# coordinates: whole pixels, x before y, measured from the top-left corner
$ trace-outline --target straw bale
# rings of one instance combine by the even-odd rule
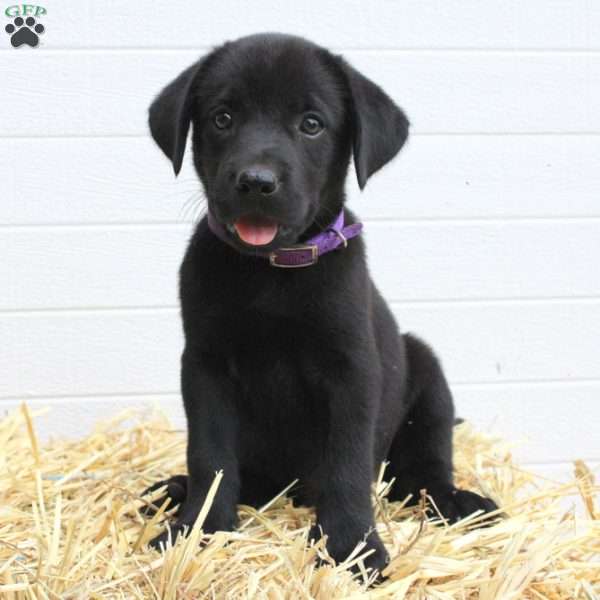
[[[392,556],[383,585],[369,587],[370,578],[361,565],[365,549],[359,546],[344,564],[336,565],[328,558],[322,542],[310,546],[306,539],[315,514],[311,509],[294,507],[284,491],[260,511],[241,505],[238,531],[204,536],[201,525],[224,473],[217,473],[199,519],[187,538],[179,540],[163,554],[148,548],[146,542],[160,531],[169,515],[162,510],[152,518],[144,518],[139,511],[148,500],[139,495],[150,483],[184,471],[185,433],[173,430],[165,416],[157,412],[145,418],[130,410],[98,425],[90,435],[77,440],[53,440],[41,445],[35,433],[35,415],[25,406],[0,420],[0,598],[9,600],[34,599],[190,599],[195,598],[270,599],[366,599],[501,600],[514,598],[560,600],[600,598],[600,511],[597,500],[599,488],[589,467],[581,461],[575,461],[572,482],[558,483],[540,477],[515,465],[508,445],[465,424],[456,427],[455,446],[456,475],[458,484],[496,499],[504,515],[492,527],[478,528],[478,514],[451,526],[426,518],[426,495],[416,507],[385,499],[389,487],[383,466],[373,491],[378,530]],[[355,563],[361,572],[354,576],[346,567]]]

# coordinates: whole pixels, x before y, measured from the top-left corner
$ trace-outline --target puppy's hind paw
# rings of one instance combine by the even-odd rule
[[[454,523],[479,511],[483,511],[484,514],[491,513],[498,510],[498,507],[494,501],[470,491],[450,487],[432,494],[432,497],[438,510],[445,519],[450,523]],[[479,522],[479,526],[489,526],[500,515],[494,515],[488,519],[484,519]]]

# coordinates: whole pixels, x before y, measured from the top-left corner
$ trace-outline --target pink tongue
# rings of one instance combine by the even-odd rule
[[[277,233],[277,223],[264,219],[259,219],[255,217],[245,216],[237,220],[234,224],[237,233],[241,240],[250,245],[258,246],[270,243],[275,237]]]

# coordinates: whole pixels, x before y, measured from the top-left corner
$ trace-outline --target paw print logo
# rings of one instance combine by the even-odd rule
[[[10,39],[12,46],[16,48],[24,44],[28,45],[31,47],[36,47],[39,42],[39,34],[44,33],[45,29],[43,25],[36,22],[34,18],[30,16],[25,20],[21,17],[16,17],[13,22],[15,24],[10,24],[6,25],[5,30],[7,34],[11,35]]]

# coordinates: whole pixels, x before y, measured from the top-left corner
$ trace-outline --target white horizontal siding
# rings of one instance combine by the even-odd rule
[[[399,219],[561,217],[600,217],[600,136],[442,135],[436,136],[413,136],[395,163],[373,177],[361,195],[352,174],[347,185],[352,207],[365,219]],[[189,154],[179,178],[175,178],[165,159],[149,136],[136,138],[54,138],[0,139],[0,180],[2,184],[2,201],[0,205],[0,224],[181,223],[193,219],[202,204],[199,184],[193,173]],[[27,177],[22,176],[23,165],[27,165]]]
[[[346,53],[348,59],[383,86],[409,114],[415,133],[532,132],[536,133],[559,132],[600,133],[600,112],[597,108],[600,91],[600,53],[491,52],[485,54],[461,51],[401,52],[351,51]],[[147,133],[147,109],[149,102],[160,89],[200,55],[195,51],[62,52],[26,52],[15,61],[14,53],[0,52],[0,71],[3,75],[3,84],[0,90],[0,106],[10,106],[10,117],[0,120],[0,136],[24,136],[139,135]]]
[[[597,348],[600,337],[600,302],[594,301],[557,301],[474,302],[394,305],[396,316],[403,329],[412,331],[420,335],[434,347],[441,358],[450,381],[463,383],[476,382],[563,381],[598,378]]]
[[[136,411],[141,416],[148,416],[153,409],[160,409],[169,415],[173,428],[185,431],[185,417],[179,394],[162,394],[156,395],[136,394],[134,395],[85,396],[39,398],[27,400],[27,405],[34,417],[36,432],[44,441],[50,437],[68,437],[75,438],[91,433],[99,422],[110,419],[126,410]],[[0,401],[0,417],[6,412],[19,409],[23,401],[17,398],[8,398]]]
[[[177,267],[202,199],[188,156],[179,180],[147,134],[147,106],[158,90],[209,47],[247,33],[274,29],[304,35],[339,51],[389,92],[411,117],[413,135],[398,159],[376,176],[361,195],[352,177],[347,185],[351,204],[365,221],[371,269],[379,287],[391,302],[402,328],[418,333],[434,346],[446,367],[461,416],[525,443],[515,453],[549,478],[565,478],[572,458],[600,459],[596,433],[600,428],[600,362],[597,357],[600,328],[600,113],[600,3],[583,0],[519,1],[347,0],[341,14],[338,0],[311,0],[293,5],[268,0],[250,5],[228,0],[206,7],[190,0],[175,3],[149,2],[69,3],[47,0],[41,48],[13,50],[6,35],[0,53],[0,286],[0,409],[14,407],[23,399],[53,410],[39,421],[42,434],[76,435],[99,418],[125,407],[159,402],[183,425],[177,386],[181,333],[176,302]]]
[[[181,336],[176,309],[158,311],[153,310],[119,311],[73,312],[1,315],[0,320],[0,338],[6,342],[0,351],[0,397],[22,398],[41,396],[101,394],[130,394],[172,392],[177,390],[179,357],[181,349]]]
[[[483,430],[505,436],[515,443],[515,455],[518,459],[541,463],[553,463],[585,457],[600,462],[600,446],[598,439],[597,428],[593,425],[598,423],[597,404],[600,393],[600,381],[588,382],[568,382],[564,383],[550,382],[488,385],[463,385],[454,387],[458,415],[464,415]]]
[[[178,309],[147,309],[5,313],[0,316],[0,339],[4,340],[0,364],[0,397],[28,397],[97,394],[151,394],[174,392],[178,389],[178,362],[182,345]],[[597,342],[600,336],[600,301],[539,302],[392,304],[402,330],[415,332],[433,345],[440,356],[451,383],[483,383],[598,380]]]
[[[483,431],[509,436],[514,445],[515,459],[534,463],[537,471],[541,465],[551,466],[550,471],[560,470],[561,474],[572,472],[572,465],[564,463],[584,456],[600,465],[600,449],[597,442],[597,430],[589,425],[597,420],[595,408],[600,392],[600,382],[589,382],[473,385],[452,385],[458,415],[465,417]],[[185,419],[179,395],[176,393],[58,397],[28,399],[28,405],[33,411],[43,410],[45,414],[36,419],[37,428],[43,436],[54,435],[77,436],[92,430],[98,420],[111,417],[129,407],[143,411],[156,407],[165,411],[171,416],[174,428],[185,430]],[[18,408],[22,401],[14,397],[2,400],[0,409],[11,410]],[[557,477],[559,473],[543,472],[546,476]]]
[[[341,48],[363,47],[368,48],[553,48],[576,49],[599,48],[600,8],[596,2],[588,0],[488,0],[484,5],[478,0],[448,0],[444,2],[416,0],[380,0],[368,2],[361,0],[344,0],[343,5],[337,0],[307,0],[295,3],[265,0],[251,4],[227,1],[206,5],[193,0],[181,0],[171,3],[154,0],[138,4],[120,0],[108,2],[65,2],[61,0],[45,0],[47,33],[41,40],[45,48],[113,48],[142,47],[146,48],[207,47],[247,34],[275,30],[307,36],[321,44]]]
[[[515,221],[374,221],[366,223],[365,235],[372,272],[384,294],[391,300],[581,297],[600,296],[600,271],[590,271],[589,257],[600,256],[600,219],[534,220]],[[147,306],[176,304],[176,274],[190,231],[190,224],[175,225],[143,225],[27,227],[4,228],[0,237],[0,278],[5,288],[0,298],[0,309],[12,310],[75,307]]]

